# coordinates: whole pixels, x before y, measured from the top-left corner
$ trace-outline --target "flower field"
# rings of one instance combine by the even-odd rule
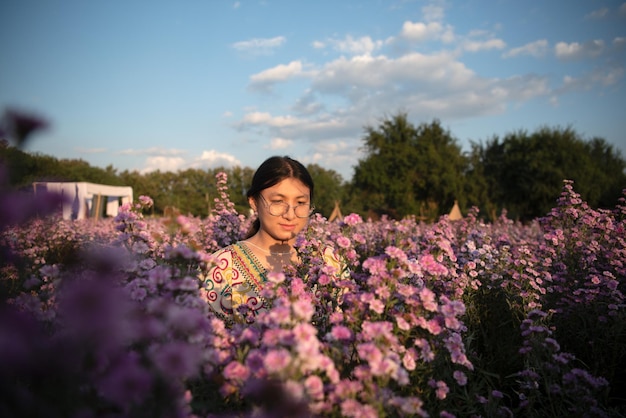
[[[0,416],[93,417],[403,417],[496,417],[625,416],[626,396],[621,391],[626,384],[626,199],[621,199],[612,211],[590,209],[567,180],[551,214],[524,226],[502,216],[496,223],[482,223],[475,210],[457,222],[443,217],[435,224],[423,224],[414,219],[367,221],[352,213],[335,224],[315,215],[296,245],[303,263],[284,274],[274,274],[263,291],[274,307],[251,324],[227,323],[214,316],[200,296],[198,275],[212,266],[211,252],[242,238],[252,219],[237,213],[228,199],[227,177],[219,174],[214,214],[204,220],[171,212],[159,219],[142,216],[152,199],[143,196],[113,219],[98,221],[64,221],[49,211],[59,203],[56,196],[38,199],[0,191],[1,211]],[[332,243],[350,271],[350,278],[339,282],[331,279],[336,272],[321,263],[320,248]]]

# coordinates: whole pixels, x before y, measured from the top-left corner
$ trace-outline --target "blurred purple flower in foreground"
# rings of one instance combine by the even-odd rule
[[[21,148],[26,141],[34,132],[48,128],[49,126],[48,122],[39,116],[29,113],[12,109],[6,109],[2,118],[0,121],[0,137],[5,137],[13,139],[17,147]]]

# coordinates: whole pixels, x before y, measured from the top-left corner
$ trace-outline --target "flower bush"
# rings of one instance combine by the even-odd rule
[[[131,205],[124,205],[115,219],[66,221],[54,214],[55,196],[35,202],[4,187],[0,191],[1,206],[29,208],[2,218],[0,229],[1,272],[0,331],[0,416],[92,417],[101,416],[190,417],[325,416],[332,417],[465,416],[624,416],[626,402],[620,391],[626,379],[626,307],[623,300],[626,275],[626,200],[620,200],[613,211],[592,210],[584,203],[567,180],[552,213],[525,226],[503,217],[493,223],[482,223],[475,208],[462,220],[452,221],[445,216],[432,225],[411,219],[370,221],[352,213],[335,224],[316,214],[295,244],[303,263],[280,274],[272,274],[262,293],[273,305],[251,324],[227,323],[216,317],[200,297],[198,275],[212,266],[212,252],[243,237],[253,219],[236,212],[228,197],[227,177],[222,173],[216,178],[219,194],[209,218],[184,217],[173,210],[160,219],[142,216],[153,201],[144,195]],[[321,253],[330,244],[346,265],[338,267],[323,265]],[[337,267],[346,269],[338,280]]]

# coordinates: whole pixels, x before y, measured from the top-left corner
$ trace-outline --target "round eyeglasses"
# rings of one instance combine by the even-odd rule
[[[314,210],[314,206],[309,203],[303,203],[292,206],[284,202],[267,202],[263,195],[259,195],[265,204],[268,209],[269,213],[273,216],[283,216],[292,208],[294,209],[294,213],[296,217],[301,218],[308,218],[312,214]]]

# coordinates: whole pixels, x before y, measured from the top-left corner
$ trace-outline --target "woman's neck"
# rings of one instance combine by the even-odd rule
[[[259,234],[257,234],[244,241],[256,249],[268,255],[284,255],[291,254],[294,250],[292,242],[288,241],[279,241],[272,239],[265,239]]]

